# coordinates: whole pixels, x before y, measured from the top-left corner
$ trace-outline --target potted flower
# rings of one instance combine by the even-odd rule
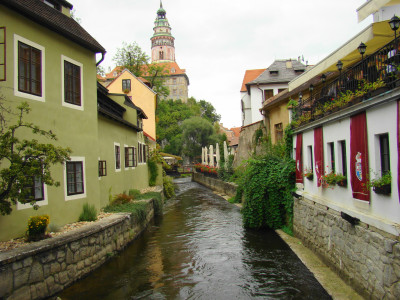
[[[347,187],[347,177],[345,175],[338,173],[335,178],[336,182],[337,185],[343,187]]]
[[[390,171],[389,171],[379,178],[378,178],[371,180],[370,184],[369,184],[373,189],[375,193],[380,194],[387,195],[391,194],[391,175]]]
[[[326,188],[332,186],[334,186],[336,183],[336,176],[337,176],[333,171],[329,173],[322,176],[322,186]]]
[[[307,169],[307,167],[304,171],[304,176],[309,180],[313,180],[313,170],[311,169]]]

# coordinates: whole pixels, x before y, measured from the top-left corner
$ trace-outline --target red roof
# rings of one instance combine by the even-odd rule
[[[155,142],[157,141],[148,134],[144,131],[143,130],[143,134],[151,140]]]
[[[235,137],[239,137],[240,135],[241,127],[234,127],[236,128],[232,128],[229,130],[233,131]]]
[[[166,71],[168,71],[168,75],[179,75],[186,74],[186,70],[185,69],[181,69],[177,63],[175,62],[160,62],[162,63],[157,63],[157,65],[163,66]],[[144,76],[147,76],[146,72],[147,66],[144,66]]]
[[[240,91],[242,92],[246,92],[247,90],[246,85],[247,83],[252,81],[255,79],[265,71],[267,69],[256,69],[252,70],[246,70],[243,81],[242,86]]]

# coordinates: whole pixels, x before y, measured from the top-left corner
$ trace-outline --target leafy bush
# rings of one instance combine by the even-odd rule
[[[84,203],[86,204],[83,204],[83,209],[79,217],[79,221],[93,221],[97,220],[97,211],[94,205],[89,205],[88,203]]]
[[[156,180],[158,176],[158,167],[156,159],[154,157],[150,157],[150,158],[147,163],[149,172],[150,173],[149,180],[149,185],[151,186],[155,186],[156,184]]]
[[[113,199],[110,204],[113,205],[123,204],[131,202],[133,200],[133,196],[126,195],[125,193],[121,193],[114,196]]]
[[[39,216],[34,216],[30,217],[28,221],[28,225],[26,235],[27,233],[27,239],[30,241],[36,241],[44,238],[45,236],[46,229],[50,221],[50,217],[47,215],[43,215]]]
[[[175,196],[175,186],[173,182],[171,177],[169,176],[164,176],[163,179],[164,194],[167,199],[171,198],[171,197]]]

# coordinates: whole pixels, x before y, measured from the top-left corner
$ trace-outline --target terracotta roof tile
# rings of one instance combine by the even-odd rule
[[[239,137],[240,135],[241,127],[236,127],[232,128],[229,130],[233,131],[235,137]]]
[[[105,49],[82,27],[72,18],[60,12],[39,0],[1,0],[0,3],[1,4],[21,14],[35,22],[59,34],[96,53],[100,52],[105,53]]]
[[[252,70],[246,70],[242,84],[241,90],[240,91],[242,92],[246,92],[247,91],[246,84],[255,79],[265,71],[267,69],[256,69]]]

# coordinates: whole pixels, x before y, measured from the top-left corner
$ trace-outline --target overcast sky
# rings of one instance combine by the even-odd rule
[[[203,99],[212,103],[222,117],[221,122],[228,128],[241,126],[240,90],[245,70],[267,68],[275,59],[296,58],[301,55],[310,64],[315,64],[346,42],[371,23],[371,17],[361,23],[357,23],[356,9],[363,4],[366,0],[245,0],[163,0],[163,6],[167,13],[167,18],[172,28],[172,34],[175,38],[176,62],[186,71],[190,81],[189,94],[199,100]],[[107,70],[115,66],[113,59],[116,49],[122,46],[123,41],[129,43],[136,42],[150,56],[151,46],[150,39],[153,33],[154,20],[160,4],[160,0],[71,0],[77,17],[81,19],[81,24],[107,51],[106,58],[102,65]]]

